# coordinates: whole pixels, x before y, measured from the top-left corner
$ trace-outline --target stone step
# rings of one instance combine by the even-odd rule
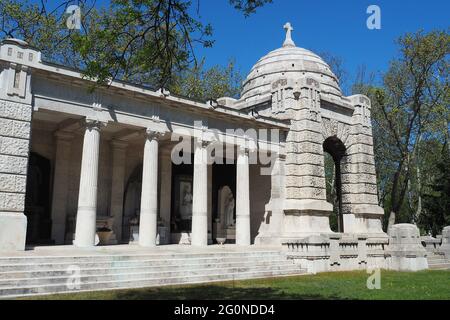
[[[432,256],[427,256],[427,259],[430,260],[439,260],[444,259],[444,260],[446,259],[444,255],[434,255]]]
[[[246,251],[237,252],[178,253],[122,255],[117,254],[113,255],[44,256],[22,257],[6,257],[0,258],[0,298],[26,295],[47,294],[62,292],[71,292],[67,285],[73,282],[73,274],[79,271],[80,277],[80,290],[84,291],[155,286],[174,284],[198,283],[229,280],[271,277],[307,273],[300,266],[287,259],[285,252],[275,251]],[[79,270],[67,268],[75,265]]]
[[[439,270],[450,269],[450,263],[446,262],[447,263],[439,263],[433,264],[429,264],[429,269],[434,270]]]
[[[30,256],[8,257],[0,257],[0,265],[31,263],[39,263],[43,262],[47,263],[52,262],[63,263],[61,262],[74,263],[87,261],[88,262],[94,260],[98,262],[117,261],[147,260],[150,259],[177,259],[196,258],[233,257],[237,258],[242,257],[254,257],[256,258],[264,256],[264,257],[271,256],[284,256],[284,253],[277,251],[256,251],[252,252],[222,252],[200,253],[186,253],[152,254],[120,255],[90,255],[68,256]]]
[[[438,264],[447,263],[449,262],[445,259],[440,259],[436,260],[428,260],[428,263],[431,264]]]
[[[123,267],[147,267],[173,265],[195,264],[199,265],[204,264],[221,263],[253,262],[258,261],[260,262],[286,259],[285,255],[266,255],[258,256],[229,257],[225,256],[219,257],[200,257],[202,258],[191,257],[179,259],[178,258],[164,259],[131,260],[112,260],[100,262],[95,259],[91,259],[90,261],[66,262],[50,262],[32,263],[10,264],[0,265],[0,273],[12,271],[32,271],[55,270],[64,270],[72,266],[78,266],[81,268],[100,268]]]
[[[186,271],[199,269],[199,267],[206,268],[239,268],[249,266],[256,266],[254,267],[264,266],[269,267],[273,265],[279,265],[285,263],[292,264],[285,259],[283,260],[277,260],[271,259],[269,260],[261,259],[256,261],[223,262],[205,263],[201,263],[201,261],[192,261],[197,263],[170,264],[152,265],[138,265],[134,264],[121,266],[107,266],[92,268],[81,265],[79,271],[83,275],[110,274],[119,274],[124,272],[129,273],[135,272],[167,270],[167,269],[175,271],[178,270],[184,270]],[[13,271],[0,272],[0,280],[19,278],[38,278],[48,276],[67,276],[70,271],[67,269],[51,269],[18,271],[14,269]],[[12,268],[14,266],[8,266]]]
[[[306,271],[295,265],[291,265],[291,268],[282,270],[263,270],[257,271],[235,272],[228,273],[226,272],[220,272],[213,274],[203,275],[193,275],[187,274],[180,277],[172,277],[164,278],[158,277],[154,278],[134,279],[133,280],[125,279],[103,282],[81,283],[79,289],[73,290],[69,290],[65,284],[52,284],[28,286],[19,286],[0,289],[0,297],[5,299],[20,296],[40,295],[45,294],[89,291],[114,289],[137,288],[170,285],[177,285],[195,283],[200,283],[231,280],[235,280],[272,277],[276,276],[299,275],[306,274]]]
[[[107,274],[85,275],[81,274],[80,279],[81,283],[85,283],[108,282],[126,279],[127,280],[132,280],[152,278],[162,278],[160,279],[181,277],[187,274],[191,276],[205,276],[217,274],[222,272],[227,273],[256,272],[268,270],[275,271],[281,271],[290,270],[296,265],[290,264],[281,264],[279,265],[273,265],[268,268],[267,266],[259,266],[257,267],[251,266],[224,268],[220,267],[212,268],[199,268],[192,270],[183,270],[173,271],[168,269],[165,271],[148,271],[142,270],[138,272],[126,272],[115,274]],[[9,287],[20,286],[29,286],[55,284],[65,284],[72,279],[68,274],[61,276],[50,276],[39,278],[9,279],[0,280],[0,289]]]

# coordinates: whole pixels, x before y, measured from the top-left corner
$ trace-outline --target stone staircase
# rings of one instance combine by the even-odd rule
[[[450,262],[448,259],[447,260],[443,254],[437,254],[429,253],[427,257],[429,268],[431,270],[445,270],[449,269],[450,271]]]
[[[15,297],[59,293],[126,288],[133,288],[219,281],[305,274],[306,270],[286,259],[286,254],[278,251],[256,251],[252,252],[225,252],[150,254],[119,255],[59,256],[0,257],[0,298],[6,299]]]

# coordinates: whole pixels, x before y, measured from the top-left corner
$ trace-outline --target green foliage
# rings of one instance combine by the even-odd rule
[[[419,219],[419,225],[424,232],[433,234],[434,235],[439,234],[442,230],[442,226],[450,225],[450,153],[447,148],[444,148],[441,159],[437,162],[434,176],[428,184],[428,189],[424,194],[424,209],[422,214]]]
[[[272,3],[272,0],[229,0],[230,4],[234,6],[234,8],[238,10],[243,12],[246,17],[256,12],[256,9],[263,6],[268,3]]]
[[[354,86],[354,92],[365,94],[372,99],[372,114],[374,145],[378,177],[380,184],[380,199],[386,210],[387,216],[394,214],[397,222],[417,222],[426,204],[422,202],[422,197],[428,187],[425,183],[434,173],[440,152],[429,153],[430,149],[440,150],[449,138],[450,108],[449,71],[450,35],[446,31],[418,32],[405,35],[398,40],[400,51],[399,57],[391,62],[389,69],[383,76],[382,83],[377,85],[370,81],[364,81],[363,76]]]
[[[216,65],[208,69],[204,69],[204,59],[201,64],[183,72],[178,78],[170,89],[174,93],[182,96],[201,101],[212,100],[222,97],[232,97],[237,98],[241,91],[242,76],[239,71],[236,70],[234,61],[232,60],[224,67]]]
[[[211,47],[214,43],[212,39],[212,28],[210,24],[203,25],[192,7],[195,3],[199,7],[200,0],[195,1],[185,0],[111,0],[107,5],[100,7],[95,0],[78,0],[62,1],[50,4],[45,1],[37,2],[32,1],[4,0],[0,4],[1,23],[0,38],[13,37],[23,39],[43,52],[44,56],[51,61],[82,69],[85,77],[94,80],[100,85],[107,85],[113,80],[123,80],[156,88],[173,86],[179,79],[179,75],[197,65],[195,50],[196,46]],[[80,5],[82,13],[82,30],[67,30],[66,21],[68,16],[65,12],[68,6],[73,4]],[[260,7],[272,1],[268,0],[229,0],[230,4],[247,16],[253,13]],[[217,67],[209,72],[218,71]]]

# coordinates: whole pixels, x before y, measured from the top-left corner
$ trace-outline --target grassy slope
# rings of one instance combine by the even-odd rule
[[[288,277],[203,284],[197,285],[172,286],[152,288],[123,290],[54,295],[37,297],[32,299],[124,299],[128,300],[151,299],[280,299],[446,299],[450,300],[450,271],[397,272],[387,271],[381,271],[381,290],[367,290],[366,282],[369,275],[365,272],[358,272],[342,272],[324,273],[313,275]]]

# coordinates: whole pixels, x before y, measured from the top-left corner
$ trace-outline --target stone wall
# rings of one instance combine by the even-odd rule
[[[23,250],[25,246],[27,220],[24,214],[26,183],[28,160],[32,109],[31,105],[0,99],[0,250]]]

